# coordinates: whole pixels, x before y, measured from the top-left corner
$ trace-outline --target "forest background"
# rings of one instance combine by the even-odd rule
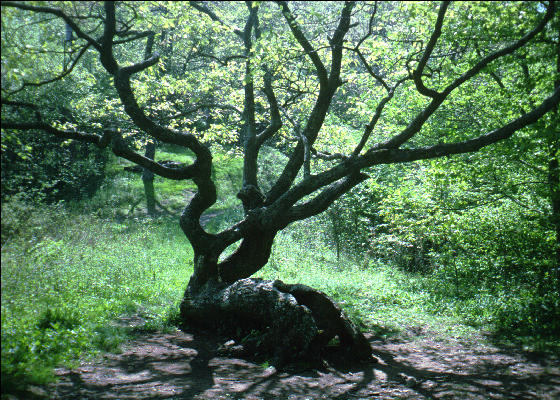
[[[539,106],[556,89],[556,108],[509,138],[475,152],[413,162],[376,165],[363,170],[370,177],[333,202],[326,211],[289,225],[276,236],[267,265],[256,275],[315,286],[334,298],[360,328],[382,335],[394,335],[404,326],[426,325],[456,336],[476,330],[487,331],[489,339],[535,352],[558,352],[560,325],[560,219],[558,89],[560,78],[559,11],[528,44],[489,64],[457,90],[429,119],[412,143],[415,147],[454,142],[497,128]],[[92,46],[54,13],[39,12],[43,2],[27,2],[28,8],[2,2],[2,391],[16,384],[43,383],[52,379],[52,367],[101,350],[115,350],[129,332],[108,323],[122,313],[141,313],[148,321],[143,330],[168,329],[179,322],[179,304],[193,268],[193,250],[176,222],[186,201],[193,199],[198,187],[190,181],[167,180],[91,144],[45,134],[44,126],[14,126],[39,120],[59,131],[101,134],[110,126],[120,131],[126,146],[169,168],[191,164],[197,157],[191,150],[153,139],[131,121],[113,84]],[[252,11],[242,3],[201,3],[145,2],[119,4],[120,35],[114,52],[123,66],[159,53],[158,63],[139,71],[132,84],[139,105],[160,125],[193,133],[213,154],[212,177],[218,189],[217,200],[200,219],[205,230],[215,234],[243,219],[247,212],[237,194],[245,182],[244,135],[248,128],[247,99],[248,77],[264,87],[253,99],[257,117],[251,124],[262,130],[274,116],[267,81],[272,75],[282,126],[264,143],[258,156],[260,188],[271,190],[297,145],[305,145],[304,126],[319,90],[315,61],[295,38],[281,34],[284,21],[279,5],[258,1],[260,29],[249,51],[231,40]],[[402,130],[428,103],[414,77],[443,6],[436,3],[361,2],[354,7],[348,47],[342,60],[342,81],[298,179],[322,172],[351,152],[363,137],[363,127],[381,115],[368,140],[382,141]],[[426,86],[443,88],[487,55],[510,44],[536,27],[553,6],[546,2],[451,3],[437,45],[423,67]],[[328,61],[342,3],[288,3],[319,56]],[[77,19],[93,37],[102,27],[103,5],[92,3],[52,2]],[[244,75],[249,60],[262,67]]]

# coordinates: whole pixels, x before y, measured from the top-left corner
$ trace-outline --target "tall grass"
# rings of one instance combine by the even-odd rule
[[[11,390],[16,383],[44,383],[52,379],[51,368],[103,350],[117,350],[120,342],[126,338],[127,332],[110,324],[121,314],[141,312],[148,322],[144,329],[164,327],[175,313],[192,270],[192,250],[175,220],[163,218],[159,219],[110,218],[93,214],[91,202],[86,208],[87,213],[70,207],[27,207],[29,218],[16,236],[7,241],[2,248],[2,390]],[[278,236],[268,265],[256,275],[266,278],[304,283],[322,290],[333,297],[362,327],[381,333],[398,330],[399,325],[443,324],[423,308],[431,296],[422,290],[414,290],[418,285],[418,279],[381,265],[365,265],[360,260],[338,259],[320,237],[307,231],[314,223],[310,221],[289,228]],[[3,205],[3,212],[13,212],[13,205]]]
[[[30,213],[41,216],[40,221],[29,221],[26,230],[2,246],[2,391],[11,390],[15,384],[43,383],[52,378],[51,369],[55,365],[73,360],[84,353],[92,354],[99,350],[114,350],[125,337],[125,331],[110,327],[109,322],[121,314],[141,311],[151,327],[162,327],[176,308],[193,267],[190,263],[192,250],[176,223],[167,220],[141,221],[132,219],[122,222],[70,211],[59,207],[55,210],[44,207],[40,212],[30,207]]]

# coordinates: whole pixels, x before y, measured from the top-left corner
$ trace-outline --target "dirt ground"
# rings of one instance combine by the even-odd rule
[[[50,399],[209,399],[270,399],[279,400],[338,399],[560,399],[560,366],[557,359],[543,359],[507,352],[482,343],[481,338],[459,339],[444,338],[416,326],[397,338],[385,341],[370,337],[378,362],[343,368],[327,365],[322,369],[300,370],[294,369],[278,370],[264,363],[259,365],[244,359],[224,356],[219,349],[223,347],[223,340],[201,332],[152,333],[139,335],[125,346],[121,354],[106,354],[103,359],[95,363],[85,363],[74,369],[57,369],[60,381],[46,389],[35,389]]]

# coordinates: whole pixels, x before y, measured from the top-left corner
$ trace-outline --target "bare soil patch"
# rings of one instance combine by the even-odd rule
[[[344,367],[327,365],[323,368],[304,370],[290,369],[278,370],[274,367],[224,355],[220,351],[226,339],[201,332],[152,333],[140,335],[124,346],[122,354],[107,354],[97,363],[85,363],[74,369],[57,369],[60,381],[47,388],[45,393],[52,399],[257,399],[292,400],[325,399],[560,399],[560,369],[557,359],[551,358],[532,360],[521,354],[508,352],[483,343],[480,336],[468,340],[448,339],[417,326],[399,338],[385,341],[369,337],[379,362]]]

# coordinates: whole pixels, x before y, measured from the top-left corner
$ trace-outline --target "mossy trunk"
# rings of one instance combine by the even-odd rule
[[[188,326],[197,325],[219,330],[230,338],[238,340],[244,338],[243,346],[249,355],[263,355],[279,364],[310,358],[321,358],[332,343],[338,342],[338,354],[343,354],[347,361],[373,360],[371,347],[366,338],[338,306],[322,292],[301,284],[286,284],[278,280],[268,281],[250,277],[266,265],[269,259],[275,236],[288,223],[273,223],[285,217],[280,208],[265,215],[262,207],[250,208],[259,201],[257,197],[248,198],[243,191],[242,201],[247,210],[245,220],[228,230],[216,235],[206,233],[199,224],[201,212],[215,201],[215,191],[198,192],[181,217],[181,225],[194,250],[194,271],[184,295],[180,310],[183,323]],[[238,248],[228,257],[220,263],[219,258],[225,249],[240,240]]]

